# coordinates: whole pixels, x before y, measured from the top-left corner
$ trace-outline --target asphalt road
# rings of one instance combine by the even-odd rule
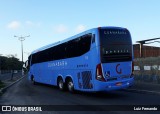
[[[60,91],[58,88],[51,86],[40,84],[36,85],[32,85],[30,81],[27,80],[27,77],[26,77],[22,79],[22,80],[11,87],[1,96],[0,103],[2,105],[81,105],[84,109],[83,105],[90,105],[88,106],[95,105],[144,105],[160,105],[160,95],[135,92],[121,91],[115,91],[104,93],[89,93],[77,92],[73,94],[66,91]],[[140,113],[146,114],[155,113],[159,114],[159,112],[143,111],[133,111],[128,113],[133,114],[142,114]],[[45,112],[51,114],[55,113],[57,114],[62,113],[67,113],[69,114],[74,112],[75,114],[75,111],[72,111],[68,112],[61,110],[63,111],[59,111]],[[76,111],[78,113],[87,113],[85,114],[91,113],[96,114],[94,113],[99,113],[99,111]],[[127,110],[123,112],[121,111],[110,111],[110,113],[115,114],[121,114],[125,113],[128,114]],[[104,112],[100,111],[102,113],[106,114],[105,110]]]

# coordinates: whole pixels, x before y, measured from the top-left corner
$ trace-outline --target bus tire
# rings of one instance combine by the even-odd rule
[[[67,82],[67,88],[69,92],[73,93],[74,91],[74,85],[72,79],[70,78]]]
[[[57,85],[59,89],[63,91],[65,87],[64,88],[65,85],[62,78],[60,76],[57,81]]]
[[[33,85],[36,85],[36,82],[34,76],[31,76],[31,81]]]

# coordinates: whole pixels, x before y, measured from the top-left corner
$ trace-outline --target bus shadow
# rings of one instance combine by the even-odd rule
[[[58,90],[58,88],[59,87],[55,86],[49,84],[45,84],[37,82],[35,83],[37,84],[32,84],[31,82],[29,83],[35,86],[45,87],[49,89],[53,89]]]
[[[117,99],[126,97],[128,96],[121,91],[122,90],[116,90],[118,91],[114,91],[100,92],[86,92],[76,91],[75,94],[82,95],[83,96],[95,98],[104,99],[104,98],[107,99]]]
[[[50,85],[41,83],[36,83],[35,87],[36,86],[47,87],[48,89],[50,89],[48,88],[53,89],[58,92],[62,92],[62,94],[65,93],[63,94],[68,94],[76,96],[80,96],[85,97],[95,98],[104,99],[104,98],[111,99],[117,99],[125,97],[127,97],[127,95],[123,93],[125,92],[122,90],[111,91],[101,92],[89,92],[77,91],[77,90],[72,93],[71,94],[68,90],[60,91],[57,86]]]

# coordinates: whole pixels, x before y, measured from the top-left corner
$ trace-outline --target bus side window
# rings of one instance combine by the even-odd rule
[[[92,43],[95,43],[95,34],[92,34]]]

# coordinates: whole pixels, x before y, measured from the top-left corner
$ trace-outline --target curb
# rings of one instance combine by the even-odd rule
[[[3,93],[4,92],[10,87],[21,80],[25,77],[25,75],[23,76],[19,79],[9,85],[5,87],[0,89],[0,93]]]
[[[143,90],[133,89],[122,89],[125,91],[132,92],[145,93],[155,94],[160,95],[160,92],[156,91]]]

